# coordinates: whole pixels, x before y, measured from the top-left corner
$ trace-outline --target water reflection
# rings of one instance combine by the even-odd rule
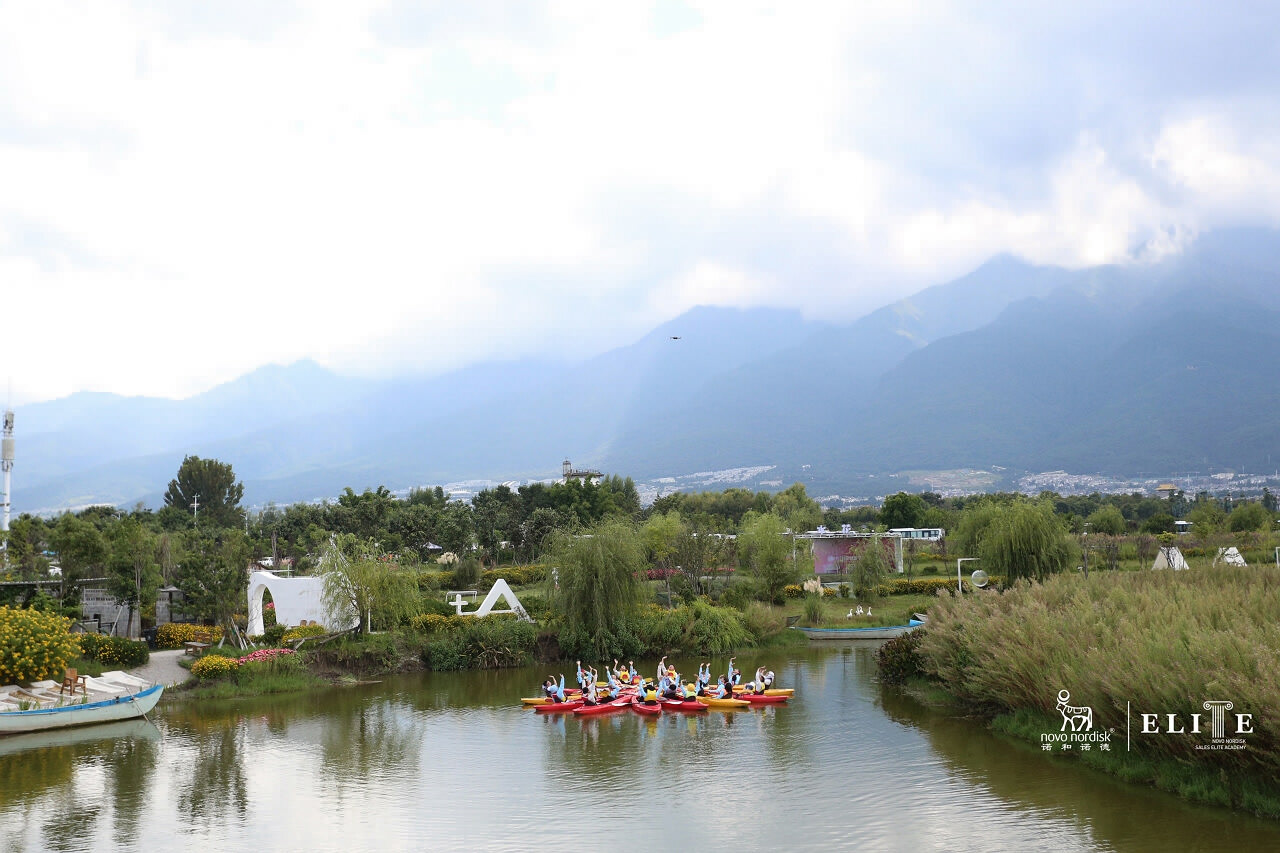
[[[888,718],[924,733],[948,775],[987,789],[1010,806],[1030,814],[1073,820],[1081,830],[1105,849],[1159,853],[1171,850],[1246,850],[1275,849],[1280,838],[1276,824],[1222,809],[1189,805],[1165,792],[1123,784],[1110,776],[1081,766],[1070,759],[1046,757],[1038,747],[991,735],[971,720],[957,719],[932,710],[894,689],[884,688],[881,699]]]
[[[540,715],[517,704],[546,675],[544,668],[488,673],[427,674],[307,695],[232,702],[167,705],[161,709],[160,732],[101,728],[65,741],[0,741],[0,836],[5,850],[85,849],[162,850],[182,845],[238,849],[511,849],[540,843],[549,828],[588,825],[603,837],[634,840],[644,827],[689,848],[749,838],[751,848],[1016,851],[1204,849],[1280,849],[1280,827],[1225,812],[1193,808],[1158,793],[1137,791],[992,737],[969,721],[948,719],[880,687],[874,680],[874,642],[775,651],[766,662],[797,695],[789,705],[646,717],[627,710],[602,716]],[[698,661],[676,661],[682,670],[694,672]]]

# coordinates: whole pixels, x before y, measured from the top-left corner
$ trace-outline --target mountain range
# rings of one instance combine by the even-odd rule
[[[1280,461],[1280,386],[1271,376],[1280,360],[1280,231],[1234,230],[1205,234],[1183,253],[1152,263],[1069,270],[998,256],[962,278],[927,289],[846,324],[823,323],[783,309],[696,308],[627,345],[577,363],[533,360],[480,364],[439,376],[370,380],[342,376],[309,361],[265,367],[185,401],[84,392],[18,409],[14,497],[17,512],[101,503],[156,505],[186,453],[231,462],[252,504],[311,499],[382,484],[394,489],[469,479],[518,480],[554,477],[566,455],[578,464],[649,480],[714,469],[769,465],[774,475],[837,492],[865,476],[905,471],[972,468],[1155,476],[1179,470],[1268,470]]]

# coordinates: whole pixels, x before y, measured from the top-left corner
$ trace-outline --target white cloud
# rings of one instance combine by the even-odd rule
[[[0,8],[0,274],[9,316],[0,356],[19,398],[47,397],[81,388],[186,395],[265,362],[307,357],[354,370],[440,370],[482,357],[583,353],[619,343],[695,303],[821,306],[825,316],[850,316],[1009,250],[1035,261],[1080,265],[1176,251],[1185,235],[1223,223],[1274,219],[1280,153],[1256,131],[1277,118],[1270,58],[1210,62],[1259,28],[1248,17],[1161,16],[1104,7],[988,15],[945,4],[797,4],[788,7],[718,2],[604,5],[556,0],[509,15],[491,6],[305,6],[268,17],[236,4],[208,17],[177,17],[128,3],[24,4]],[[1209,70],[1196,79],[1180,71],[1189,50]]]

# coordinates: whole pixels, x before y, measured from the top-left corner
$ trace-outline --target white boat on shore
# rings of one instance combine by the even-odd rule
[[[905,625],[858,628],[814,628],[795,626],[791,629],[800,631],[811,640],[872,640],[891,639],[899,637],[924,625],[924,621],[913,618]]]
[[[97,677],[85,677],[82,688],[69,695],[59,691],[60,683],[55,681],[34,682],[28,687],[10,686],[0,687],[0,736],[126,720],[141,717],[153,709],[162,695],[164,687],[135,677],[121,671],[111,671]]]

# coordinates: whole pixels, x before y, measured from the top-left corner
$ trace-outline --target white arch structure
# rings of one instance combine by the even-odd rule
[[[248,635],[260,635],[264,633],[262,606],[263,592],[270,590],[278,623],[293,626],[299,625],[302,620],[323,624],[331,630],[342,630],[356,627],[358,620],[354,614],[350,614],[347,624],[330,624],[334,621],[327,611],[323,594],[324,583],[323,576],[284,578],[267,571],[255,571],[250,576],[248,591]]]
[[[504,579],[497,579],[489,592],[475,611],[463,611],[464,602],[461,595],[457,595],[449,603],[455,606],[457,615],[469,615],[481,617],[496,613],[512,613],[526,621],[532,621],[520,603],[516,595]],[[507,609],[494,609],[500,598],[505,600],[508,605]]]

